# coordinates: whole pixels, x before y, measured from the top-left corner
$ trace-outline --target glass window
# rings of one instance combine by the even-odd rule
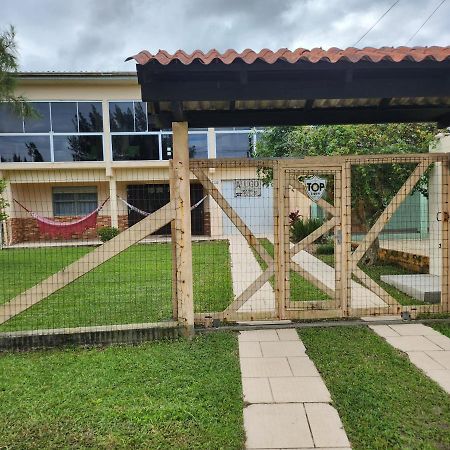
[[[79,102],[78,105],[79,129],[79,132],[103,132],[102,104],[99,102]]]
[[[85,135],[81,136],[73,135],[69,135],[65,136],[55,135],[53,139],[54,155],[54,160],[58,162],[67,161],[103,161],[103,151],[102,136],[93,136]]]
[[[251,136],[246,133],[216,133],[216,154],[217,158],[241,158],[250,157],[252,148]]]
[[[0,162],[51,162],[50,141],[49,136],[0,136]]]
[[[147,131],[147,112],[146,103],[142,102],[134,102],[135,120],[135,131],[138,132],[143,132]]]
[[[191,159],[208,159],[208,153],[207,134],[189,134],[188,142],[189,148],[189,155]],[[173,154],[173,143],[171,134],[162,134],[162,159],[166,160],[172,158]]]
[[[49,133],[51,129],[50,124],[50,110],[49,103],[45,102],[31,102],[30,105],[33,109],[37,117],[30,118],[26,117],[24,120],[25,133]]]
[[[53,188],[53,212],[54,216],[80,216],[89,214],[96,209],[98,205],[97,188],[88,186],[86,187],[63,187],[61,188],[57,187]]]
[[[159,150],[158,135],[150,135],[112,135],[112,144],[113,160],[117,161],[124,160],[159,160]]]
[[[134,132],[134,126],[133,102],[109,102],[110,120],[110,128],[112,132]]]
[[[76,102],[51,102],[51,112],[52,128],[53,132],[59,133],[70,132],[78,132],[77,107]]]
[[[22,116],[15,111],[13,107],[9,104],[4,103],[0,103],[0,133],[23,133],[23,121]]]

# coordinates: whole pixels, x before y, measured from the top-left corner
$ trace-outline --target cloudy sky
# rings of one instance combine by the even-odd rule
[[[9,24],[16,26],[21,70],[134,70],[133,62],[124,63],[126,57],[144,49],[154,52],[161,48],[172,52],[180,48],[188,52],[198,49],[206,51],[213,48],[223,51],[231,47],[239,51],[246,48],[261,49],[331,47],[345,48],[354,44],[395,1],[392,0],[137,0],[0,0],[0,27],[4,29]],[[357,46],[402,46],[406,42],[442,0],[400,0],[375,28]],[[450,0],[448,0],[408,45],[450,45]]]

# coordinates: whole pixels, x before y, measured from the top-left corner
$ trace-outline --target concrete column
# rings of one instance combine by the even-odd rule
[[[429,237],[430,259],[430,274],[440,276],[442,271],[442,253],[441,249],[442,241],[442,235],[441,223],[437,219],[438,212],[441,211],[441,205],[442,197],[441,193],[442,185],[442,172],[441,163],[435,163],[430,175],[428,188],[429,192],[429,197],[428,201],[429,209]],[[431,145],[429,151],[433,153],[450,153],[450,134],[438,134],[436,145]]]
[[[117,185],[115,177],[111,174],[112,175],[109,179],[109,194],[110,198],[109,203],[110,207],[111,225],[113,227],[114,227],[118,228],[119,226],[118,216],[117,193]]]

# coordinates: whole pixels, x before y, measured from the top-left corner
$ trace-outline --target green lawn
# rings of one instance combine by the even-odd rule
[[[172,313],[172,281],[171,243],[157,243],[156,244],[136,245],[97,268],[1,326],[1,331],[47,328],[72,327],[111,324],[149,322],[171,319]],[[3,303],[93,249],[85,247],[58,247],[56,248],[24,249],[15,249],[0,251],[0,265],[2,269],[2,276],[0,280],[0,298]],[[226,308],[233,297],[228,241],[193,242],[193,266],[195,311],[220,311]]]
[[[291,301],[305,301],[326,300],[330,300],[329,296],[325,293],[306,280],[297,273],[291,270],[290,273],[290,297]],[[272,257],[274,256],[274,244],[265,238],[259,240],[263,246]],[[267,264],[261,259],[257,253],[253,251],[255,256],[263,270],[267,269]],[[270,280],[272,287],[274,284],[274,279],[273,276]]]
[[[156,342],[133,346],[113,346],[101,349],[75,349],[6,354],[0,355],[0,447],[7,449],[234,449],[242,449],[244,441],[241,384],[236,336],[226,333],[215,333],[197,337],[192,341]]]
[[[349,438],[354,449],[450,449],[450,397],[432,381],[411,364],[406,356],[396,350],[366,327],[304,328],[299,333],[307,349],[309,355],[315,363],[330,391],[334,404],[340,415]]]

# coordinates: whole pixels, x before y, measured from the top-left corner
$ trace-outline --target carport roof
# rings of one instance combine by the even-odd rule
[[[137,61],[137,71],[143,100],[148,102],[151,119],[155,128],[166,127],[173,121],[187,120],[192,127],[226,126],[357,123],[435,121],[442,125],[450,125],[450,47],[384,47],[379,49],[367,48],[293,50],[281,49],[275,52],[265,49],[258,52],[248,49],[240,53],[230,49],[222,54],[215,49],[205,53],[198,50],[189,55],[181,50],[171,54],[162,50],[155,54],[143,51],[129,58]]]

